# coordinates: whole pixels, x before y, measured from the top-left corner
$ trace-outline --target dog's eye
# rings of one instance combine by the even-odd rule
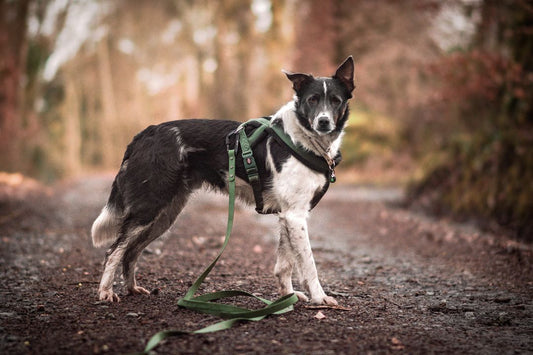
[[[319,97],[316,95],[314,95],[308,98],[308,103],[312,106],[313,106],[317,105],[319,101]]]
[[[342,101],[339,97],[335,96],[331,97],[331,102],[332,104],[337,106],[341,104],[342,102]]]

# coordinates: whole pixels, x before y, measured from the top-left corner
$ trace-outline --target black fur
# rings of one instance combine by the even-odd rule
[[[169,204],[177,194],[191,192],[205,184],[220,191],[226,188],[226,176],[228,169],[228,160],[225,139],[228,134],[236,129],[240,123],[235,121],[194,119],[168,122],[155,126],[151,126],[138,134],[128,146],[119,172],[114,182],[108,204],[118,211],[124,212],[124,206],[130,206],[128,214],[142,225],[151,222],[163,207]],[[267,189],[272,176],[266,169],[267,140],[263,140],[254,147],[254,154],[258,167],[260,178]],[[290,151],[276,142],[272,141],[269,148],[275,159],[277,170],[290,156]],[[242,160],[236,159],[236,175],[247,182],[247,177]],[[185,146],[194,150],[180,160],[179,151]]]

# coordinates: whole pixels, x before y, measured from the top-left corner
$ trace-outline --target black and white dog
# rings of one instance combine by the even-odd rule
[[[135,136],[127,148],[119,171],[113,183],[108,202],[94,222],[91,230],[93,243],[97,247],[113,241],[105,256],[103,275],[98,290],[99,300],[120,301],[113,289],[116,268],[122,263],[127,290],[133,294],[149,294],[147,290],[137,285],[135,277],[135,265],[141,252],[172,225],[193,191],[201,187],[209,187],[227,193],[228,162],[225,137],[240,125],[237,121],[190,119],[174,121],[151,126]],[[275,272],[282,296],[293,292],[292,275],[295,269],[303,286],[314,304],[338,304],[334,298],[326,295],[319,281],[309,239],[306,221],[313,202],[329,183],[325,175],[309,168],[293,156],[286,147],[270,137],[253,147],[263,188],[264,210],[279,210],[280,236]],[[338,157],[343,130],[349,114],[348,103],[354,88],[354,63],[351,55],[340,66],[332,77],[314,77],[308,74],[285,72],[295,91],[295,97],[270,118],[271,122],[282,127],[295,143],[318,156],[330,161]],[[242,161],[237,160],[236,168],[237,182],[237,196],[248,203],[253,203],[254,198]],[[296,292],[300,300],[310,300],[303,292]]]

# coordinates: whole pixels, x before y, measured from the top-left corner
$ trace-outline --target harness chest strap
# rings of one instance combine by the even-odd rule
[[[311,210],[317,204],[326,192],[330,183],[334,183],[336,179],[334,170],[335,164],[331,158],[318,156],[293,143],[291,138],[284,132],[282,128],[276,125],[272,125],[270,120],[265,118],[258,118],[246,122],[242,124],[233,132],[228,135],[226,142],[229,148],[229,141],[231,136],[237,133],[238,137],[235,144],[235,151],[238,151],[238,144],[241,145],[242,157],[245,170],[250,184],[252,188],[256,205],[256,211],[261,214],[277,213],[277,210],[270,210],[264,211],[264,206],[262,194],[263,189],[255,159],[254,159],[252,147],[262,140],[268,135],[274,139],[281,145],[287,147],[293,156],[309,168],[318,172],[325,174],[327,179],[325,186],[312,201]],[[248,138],[245,129],[246,124],[259,124]]]
[[[256,203],[256,211],[259,213],[263,213],[264,207],[262,195],[262,184],[259,176],[259,172],[251,147],[249,140],[244,129],[240,129],[238,142],[240,143],[242,153],[241,153],[245,170],[250,184],[252,187],[253,192]]]

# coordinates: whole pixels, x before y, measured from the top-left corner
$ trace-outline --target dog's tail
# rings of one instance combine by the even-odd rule
[[[118,194],[116,183],[114,181],[108,203],[103,208],[100,214],[93,223],[91,230],[92,242],[95,247],[99,247],[104,245],[108,242],[116,239],[118,236],[119,229],[121,225],[123,213],[117,207],[116,199]]]

